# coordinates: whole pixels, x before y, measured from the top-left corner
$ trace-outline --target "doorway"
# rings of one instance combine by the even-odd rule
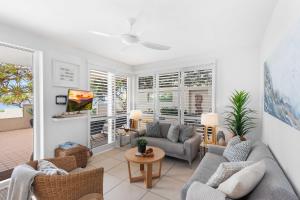
[[[23,49],[12,46],[6,45],[0,43],[0,152],[1,150],[0,159],[0,182],[9,178],[15,166],[28,162],[32,156],[34,151],[34,129],[35,123],[33,118],[34,109],[33,96],[34,86],[33,82],[34,78],[34,72],[33,68],[34,62],[33,58],[34,56],[34,51]]]

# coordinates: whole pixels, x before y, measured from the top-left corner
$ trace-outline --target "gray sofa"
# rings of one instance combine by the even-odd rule
[[[136,140],[139,138],[143,138],[147,140],[148,144],[149,145],[158,147],[164,150],[167,156],[174,157],[188,161],[191,166],[192,162],[197,156],[198,155],[201,141],[201,136],[195,133],[194,132],[194,136],[187,140],[183,143],[176,143],[172,142],[167,139],[167,134],[171,124],[167,123],[160,123],[160,132],[162,136],[161,138],[149,137],[145,136],[146,131],[144,130],[139,131],[134,134],[131,134],[131,145],[134,146],[136,145]]]
[[[299,200],[295,193],[291,185],[282,170],[278,164],[267,146],[263,143],[257,140],[253,145],[252,149],[247,159],[249,161],[257,161],[264,160],[266,164],[267,168],[265,175],[261,181],[252,192],[242,199],[245,200]],[[208,197],[220,195],[218,190],[208,188],[208,186],[204,185],[222,162],[229,162],[222,156],[224,148],[217,146],[209,146],[208,151],[201,161],[199,165],[190,179],[183,187],[181,191],[181,199],[186,200],[187,191],[190,195],[190,192],[198,195],[196,199],[202,200],[206,200],[211,198]],[[206,194],[201,197],[197,194],[203,194],[206,190]],[[196,181],[201,183],[192,183]],[[207,191],[210,191],[210,194],[207,194]],[[229,199],[224,197],[223,199]],[[193,187],[196,185],[198,187]]]

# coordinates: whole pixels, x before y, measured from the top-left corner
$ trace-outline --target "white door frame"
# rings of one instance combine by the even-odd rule
[[[11,48],[18,49],[24,51],[31,52],[33,56],[32,59],[33,67],[32,65],[33,73],[33,109],[34,113],[33,118],[34,118],[33,139],[33,151],[34,159],[39,159],[44,157],[44,147],[45,149],[44,140],[44,116],[43,93],[43,55],[42,51],[32,49],[25,47],[12,44],[5,43],[0,41],[0,46],[3,46]]]

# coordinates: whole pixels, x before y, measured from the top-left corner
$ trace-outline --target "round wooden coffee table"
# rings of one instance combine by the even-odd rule
[[[165,152],[161,149],[156,147],[148,146],[147,145],[147,149],[152,148],[154,153],[154,157],[142,157],[136,156],[137,148],[132,148],[126,151],[125,153],[125,157],[128,163],[128,167],[129,177],[130,183],[140,181],[144,181],[144,183],[146,188],[151,188],[152,186],[152,179],[159,178],[161,175],[162,160],[165,156]],[[141,176],[132,177],[131,172],[130,164],[131,162],[140,164],[140,170],[142,174]],[[153,174],[152,169],[153,163],[155,163],[158,162],[159,164],[159,169],[157,173]],[[146,172],[144,169],[145,164],[146,166]]]

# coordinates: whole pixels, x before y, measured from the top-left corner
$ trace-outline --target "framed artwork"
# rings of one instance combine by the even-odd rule
[[[53,61],[53,75],[53,84],[54,86],[72,88],[78,88],[79,86],[79,78],[80,66],[78,65],[60,61],[54,60]]]
[[[300,58],[299,54],[300,50],[300,22],[295,27],[279,45],[277,49],[273,53],[264,63],[264,111],[274,117],[294,128],[300,131],[300,95],[299,91],[300,81]]]

